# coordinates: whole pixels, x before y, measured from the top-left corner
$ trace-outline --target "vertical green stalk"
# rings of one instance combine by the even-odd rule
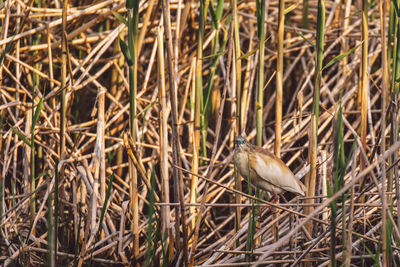
[[[236,106],[236,110],[237,115],[236,122],[236,128],[238,133],[241,134],[244,129],[244,125],[242,125],[243,120],[244,122],[241,105],[242,101],[241,76],[241,61],[240,56],[241,58],[240,51],[241,53],[240,42],[239,27],[237,11],[237,1],[233,0],[232,6],[233,5],[234,38],[235,50],[234,48],[235,54],[235,63],[234,65],[236,69],[236,75],[235,79],[236,89],[236,99],[237,97]]]
[[[361,142],[363,150],[366,151],[367,147],[366,145],[367,141],[367,114],[368,88],[368,23],[368,0],[362,0],[362,19],[361,30],[362,34],[361,38],[362,44],[362,49],[360,69],[360,87],[358,99],[358,102],[361,109],[361,121],[360,130]],[[386,204],[386,199],[385,194],[386,188],[383,188],[382,211],[382,229],[383,249],[384,253],[386,250],[386,222],[386,214],[385,210]],[[360,171],[364,170],[367,164],[360,154]],[[360,190],[362,190],[365,183],[365,178],[360,180]],[[383,252],[383,266],[386,266],[386,258]],[[360,199],[361,204],[365,202],[365,198],[363,195]],[[383,138],[385,138],[383,133]],[[385,133],[385,130],[382,131]]]
[[[236,77],[231,81],[235,81],[236,89],[236,135],[241,135],[244,130],[244,125],[241,124],[244,120],[242,110],[242,101],[241,78],[241,68],[240,51],[239,28],[237,10],[237,1],[233,0],[232,3],[233,23],[234,31],[234,50],[235,60],[232,65],[236,70]],[[237,207],[235,210],[235,231],[238,231],[240,229],[241,217],[241,208]],[[242,191],[242,187],[240,175],[236,171],[236,167],[234,171],[235,186],[235,190]],[[241,204],[241,195],[235,193],[235,201],[237,204]],[[237,238],[236,243],[237,247],[241,244]],[[249,231],[249,237],[251,232]]]
[[[383,2],[384,1],[380,0],[379,2],[380,20],[381,28],[382,56],[381,54],[382,62],[382,68],[383,72],[382,83],[381,108],[381,145],[380,152],[382,156],[385,152],[386,148],[386,111],[387,89],[389,84],[388,79],[388,63],[387,65],[388,58],[386,54],[385,29],[384,18],[385,20]],[[392,190],[393,169],[389,173],[387,180],[387,187],[385,191],[384,185],[382,188],[383,193],[382,206],[382,226],[383,246],[383,250],[387,253],[384,253],[384,260],[385,262],[387,257],[387,260],[386,264],[392,260],[388,257],[391,253],[391,246],[392,224],[390,220],[387,221],[387,212],[392,212],[384,209],[388,204],[392,202],[392,197],[388,195],[386,198],[386,191],[391,192]],[[383,161],[381,165],[382,181],[386,181],[386,166],[387,162]],[[396,61],[397,56],[394,56],[393,66],[398,66]],[[393,155],[389,158],[389,165],[393,164],[392,163]],[[396,55],[397,46],[395,44],[394,55]],[[393,50],[389,48],[387,53],[392,53]],[[393,72],[393,78],[395,77],[397,72]],[[392,146],[392,138],[389,140]],[[394,84],[392,84],[391,88],[394,89]],[[398,185],[398,181],[396,179],[396,185]],[[389,47],[391,47],[391,45],[389,42]],[[390,35],[388,39],[391,39]],[[392,137],[392,131],[390,136]]]
[[[349,163],[353,156],[353,152],[357,142],[355,140],[347,157],[345,157],[344,130],[343,121],[342,96],[342,92],[340,92],[339,99],[339,106],[335,122],[337,122],[333,125],[334,131],[334,147],[333,160],[334,164],[333,169],[332,185],[328,179],[327,184],[328,184],[327,189],[328,197],[330,197],[343,188],[345,182],[344,178],[346,174],[346,170]],[[330,203],[331,212],[330,223],[330,228],[331,245],[330,247],[331,259],[330,266],[336,267],[337,265],[336,255],[337,235],[336,226],[337,228],[337,215],[339,199],[336,199]],[[348,193],[344,193],[341,200],[342,208],[342,225],[343,229],[346,229],[346,209],[345,205]],[[342,242],[343,251],[347,253],[346,247],[352,244],[346,244],[348,240],[346,231],[343,231]],[[349,255],[346,253],[346,260]]]
[[[116,97],[118,90],[118,88],[122,85],[123,79],[118,73],[118,69],[115,65],[112,69],[111,80],[111,94]],[[115,163],[118,166],[122,164],[123,160],[123,148],[121,147],[117,149]],[[121,49],[119,45],[119,41],[117,39],[114,43],[113,50],[113,56],[115,56],[121,53]],[[124,62],[124,58],[123,57],[119,57],[117,61],[117,65],[118,65],[120,69],[123,69]],[[119,168],[116,171],[116,173],[120,178],[123,174],[123,168]],[[114,28],[118,26],[120,22],[117,19],[114,24]],[[121,123],[122,119],[124,118],[120,117],[117,123]],[[120,34],[120,38],[122,38],[123,34],[121,32]]]
[[[153,166],[150,181],[151,185],[149,195],[149,201],[148,220],[148,224],[146,234],[146,244],[147,242],[145,261],[145,266],[148,267],[154,266],[156,264],[155,259],[155,253],[157,249],[158,237],[156,229],[154,229],[154,223],[156,220],[156,211],[154,206],[155,202],[155,166]]]
[[[194,132],[194,146],[198,156],[198,151],[200,147],[201,132],[201,128],[203,124],[203,119],[201,113],[203,102],[203,87],[202,66],[203,50],[202,46],[203,46],[205,18],[205,1],[201,0],[200,3],[199,27],[198,31],[197,46],[196,68],[195,75],[195,109]],[[201,146],[205,149],[205,144]],[[203,137],[201,141],[204,142]]]
[[[317,30],[316,57],[315,77],[314,86],[313,105],[312,109],[311,122],[310,150],[309,149],[310,172],[309,180],[308,178],[306,181],[307,192],[306,196],[310,198],[305,202],[312,204],[314,202],[313,198],[315,194],[316,181],[317,171],[316,173],[317,161],[317,152],[318,130],[319,107],[320,97],[320,88],[322,72],[322,66],[324,43],[325,10],[325,0],[318,0]],[[306,227],[310,234],[312,234],[313,226],[311,220],[306,226]],[[305,208],[305,213],[308,214],[314,211],[312,207]]]
[[[2,218],[3,206],[4,188],[5,184],[4,183],[5,177],[0,177],[0,218]],[[0,65],[2,64],[4,59],[6,55],[10,50],[13,44],[12,40],[11,42],[10,42],[6,45],[5,49],[0,55]],[[11,192],[13,196],[13,204],[14,206],[15,197],[14,199],[15,193],[15,184],[14,177],[11,182]],[[2,129],[4,120],[4,115],[5,111],[4,110],[0,112],[0,130]],[[19,99],[18,92],[17,94],[17,99]],[[2,223],[2,219],[0,219],[0,224]],[[19,136],[15,133],[16,138]],[[0,231],[0,236],[1,238],[2,234]],[[18,74],[17,77],[19,77]]]
[[[308,22],[309,6],[309,0],[303,0],[302,18],[302,26],[304,29],[308,29]]]
[[[62,41],[61,48],[62,52],[61,59],[61,83],[60,87],[62,88],[60,99],[61,105],[60,133],[59,156],[59,160],[62,161],[65,156],[65,147],[66,139],[65,135],[66,129],[66,90],[67,62],[67,35],[66,31],[67,19],[67,14],[68,0],[64,0],[62,10]],[[61,210],[60,214],[63,216],[63,206],[59,207],[58,198],[58,189],[59,179],[63,177],[63,167],[60,169],[56,168],[55,183],[54,198],[55,206],[54,225],[53,231],[55,255],[57,254],[57,249],[58,231],[57,227],[58,219],[58,210]],[[59,240],[64,244],[64,237]],[[58,164],[58,162],[55,163]]]
[[[43,147],[38,145],[36,155],[37,153],[37,159],[36,163],[35,163],[38,169],[36,172],[41,172],[43,167],[44,162],[43,161]],[[41,34],[37,34],[37,38],[34,39],[34,43],[39,44],[42,37],[42,35]],[[39,86],[40,80],[40,76],[36,74],[35,73],[36,79],[36,88],[40,87]],[[35,3],[38,8],[41,8],[42,6],[42,1],[38,0],[35,0]],[[35,68],[39,70],[39,63],[37,63],[35,67]],[[38,17],[38,20],[41,20],[42,18],[43,17]],[[45,89],[44,87],[43,94],[45,94]],[[39,52],[37,51],[33,52],[35,53],[35,54]]]
[[[194,122],[193,145],[193,149],[192,170],[196,173],[198,172],[199,160],[199,154],[200,144],[202,147],[202,155],[206,154],[206,147],[205,143],[206,139],[204,128],[204,115],[202,114],[203,104],[203,84],[202,69],[203,47],[204,31],[206,7],[205,1],[201,0],[200,3],[199,26],[197,40],[197,53],[195,65],[195,81],[194,104]],[[191,192],[191,196],[190,198],[192,202],[194,198],[197,199],[197,187],[198,181],[197,177],[192,177]],[[195,244],[196,234],[190,241],[192,245]],[[179,215],[178,208],[179,207],[175,207],[175,213]],[[191,226],[194,230],[197,226],[192,222]],[[199,217],[199,213],[197,213],[196,219],[200,218]],[[194,260],[192,256],[190,261]],[[211,76],[213,70],[211,68]],[[176,219],[176,223],[180,222]],[[177,199],[176,195],[174,199]],[[174,190],[175,192],[178,190]]]
[[[393,63],[391,62],[393,53],[396,54],[393,50],[395,49],[394,40],[395,34],[396,36],[397,22],[396,13],[395,13],[393,1],[390,1],[389,21],[388,30],[388,36],[387,45],[388,43],[387,50],[387,59],[390,66]],[[397,0],[395,1],[398,2]]]
[[[54,209],[53,222],[54,224],[51,229],[52,229],[52,236],[54,243],[51,245],[53,245],[51,257],[52,257],[52,261],[50,262],[54,262],[56,265],[57,250],[58,250],[57,246],[58,228],[58,224],[59,204],[58,194],[59,182],[59,172],[58,165],[59,161],[55,159],[55,174],[54,195]]]
[[[222,15],[224,0],[218,0],[218,4],[215,12],[211,2],[209,5],[209,9],[211,14],[212,20],[212,26],[216,32],[214,37],[212,51],[212,62],[210,68],[210,74],[208,80],[207,86],[205,91],[206,93],[206,97],[204,103],[201,108],[201,116],[203,121],[201,126],[202,128],[202,135],[206,137],[209,118],[208,118],[210,111],[210,104],[211,94],[214,82],[214,79],[218,64],[220,56],[224,51],[227,40],[224,38],[222,46],[220,48],[219,41],[219,34],[220,22]],[[203,145],[202,149],[205,150],[205,141],[203,141]],[[204,21],[202,30],[204,35]],[[207,11],[203,11],[204,13]]]
[[[258,81],[257,85],[258,95],[256,105],[257,118],[256,127],[256,142],[258,146],[262,146],[263,126],[263,99],[264,77],[264,51],[265,29],[265,0],[256,0],[257,12],[258,33],[259,41],[259,56],[258,77]]]
[[[200,0],[200,5],[199,27],[198,31],[197,46],[196,68],[195,75],[195,104],[194,102],[195,107],[194,122],[194,140],[193,140],[195,148],[198,152],[200,145],[200,140],[201,116],[201,109],[203,101],[203,87],[202,66],[203,50],[202,45],[203,47],[204,29],[204,21],[205,5],[204,0]]]
[[[199,25],[202,25],[200,30],[199,28],[199,34],[198,38],[203,44],[204,32],[204,23],[206,15],[207,7],[208,6],[211,16],[213,29],[215,33],[212,50],[212,62],[210,68],[210,73],[208,79],[207,86],[205,90],[205,100],[203,101],[202,85],[197,84],[198,80],[202,82],[201,72],[201,68],[197,69],[196,76],[196,90],[199,89],[196,95],[196,108],[200,110],[200,112],[195,123],[199,124],[201,129],[201,146],[202,156],[207,157],[207,152],[206,147],[207,131],[211,107],[214,103],[211,102],[211,97],[217,68],[220,56],[224,53],[227,38],[223,38],[223,43],[220,48],[220,38],[219,33],[224,1],[222,0],[218,0],[215,11],[211,1],[209,4],[201,2],[200,7]],[[193,176],[191,187],[191,195],[190,199],[191,203],[197,202],[197,177]],[[198,149],[199,139],[199,133],[197,130],[197,135],[195,139],[196,149]],[[202,45],[198,44],[198,55],[202,54]],[[194,170],[198,171],[198,163],[194,163]],[[195,224],[195,218],[193,218],[191,227],[194,229]],[[192,215],[195,211],[195,207],[190,207]],[[193,157],[193,160],[198,160],[197,157]],[[201,62],[201,58],[198,57],[199,61]],[[197,78],[197,74],[201,76]],[[201,95],[198,99],[197,97]]]
[[[47,201],[47,227],[48,231],[47,240],[47,259],[48,265],[52,267],[56,265],[53,261],[52,263],[53,256],[54,246],[53,248],[54,243],[53,238],[53,233],[52,228],[54,224],[52,210],[52,194],[49,194]],[[50,179],[48,178],[47,184],[50,184]]]
[[[3,201],[5,189],[4,187],[5,185],[4,180],[5,182],[5,177],[0,177],[0,226],[3,222],[3,205],[4,199]],[[14,182],[12,179],[11,184],[11,194],[13,197],[13,201],[14,203],[15,195]],[[0,112],[0,130],[2,129],[3,123],[3,112]],[[3,235],[1,231],[0,232],[0,238],[3,238]],[[12,204],[14,204],[13,202]]]
[[[249,263],[254,260],[254,254],[255,242],[254,237],[256,233],[256,216],[257,210],[256,212],[257,207],[255,206],[254,205],[255,200],[251,200],[252,206],[250,211],[249,212],[249,220],[247,237],[246,244],[246,249],[249,253],[246,254],[245,261]]]
[[[260,0],[260,2],[257,0],[256,5],[257,20],[259,43],[259,56],[258,75],[257,88],[258,94],[256,104],[256,142],[258,146],[262,146],[263,128],[263,106],[264,108],[263,100],[264,96],[263,92],[264,86],[264,56],[265,26],[265,8],[266,10],[265,0]],[[255,219],[259,216],[260,210],[258,201],[255,201],[256,205],[253,209],[253,212],[249,215],[253,216],[249,220],[249,229],[256,226],[250,222],[253,220],[257,223],[257,219]],[[260,237],[259,239],[252,241],[256,243],[251,245],[254,247],[260,241]],[[260,198],[260,191],[258,188],[256,191],[256,196]]]
[[[47,239],[48,261],[48,265],[51,267],[55,267],[56,265],[56,248],[55,235],[56,231],[54,230],[55,228],[55,215],[53,212],[53,199],[52,194],[49,194],[47,202],[47,223],[48,235]],[[47,177],[48,181],[47,182],[49,186],[51,182],[51,177]],[[58,187],[56,187],[55,187],[54,191],[58,191]],[[57,172],[55,172],[55,175],[58,176]],[[56,167],[56,171],[57,171],[57,165]],[[58,205],[58,200],[57,203]],[[57,185],[58,186],[58,182]]]
[[[250,252],[251,253],[246,254],[246,262],[249,262],[253,260],[253,253],[255,246],[255,241],[254,237],[256,232],[256,219],[258,212],[258,208],[260,208],[255,205],[257,203],[255,200],[251,199],[249,200],[252,205],[249,212],[248,233],[246,243],[246,250]],[[246,179],[249,186],[251,183],[250,178],[250,167],[248,167],[247,175]],[[253,191],[251,186],[248,187],[248,193],[249,195],[253,195]],[[250,159],[248,157],[248,163]],[[256,194],[258,190],[256,188]],[[247,165],[250,166],[250,164]]]
[[[201,154],[203,157],[207,157],[206,143],[207,131],[206,110],[206,104],[208,107],[208,100],[204,101],[203,90],[202,66],[203,54],[203,43],[205,22],[207,14],[207,4],[210,2],[202,0],[200,3],[199,29],[198,44],[197,55],[198,55],[197,59],[199,64],[196,68],[196,90],[199,90],[198,94],[201,108],[200,115],[200,120],[201,142]],[[207,91],[207,99],[209,98],[209,94]]]
[[[394,105],[391,116],[391,145],[395,144],[398,140],[399,126],[399,122],[395,119],[399,117],[398,116],[399,109],[398,105]],[[393,169],[394,176],[391,179],[395,181],[396,195],[398,200],[400,197],[399,173],[399,166],[400,165],[396,164]],[[397,85],[392,92],[392,99],[391,103],[398,103],[399,93],[399,85],[397,82]],[[396,62],[398,66],[400,63],[400,42],[398,36],[397,41],[397,51]],[[393,163],[398,161],[398,154],[394,153],[391,159]],[[400,229],[400,216],[397,216],[397,225]],[[396,81],[400,80],[400,75],[397,70]],[[397,200],[397,210],[400,210],[400,202]],[[400,23],[398,23],[398,24],[400,28]],[[400,32],[400,29],[397,31]]]
[[[392,66],[392,70],[391,88],[391,92],[394,93],[398,92],[399,88],[399,83],[395,81],[400,78],[400,74],[398,73],[400,69],[400,45],[398,41],[398,39],[400,35],[400,24],[398,20],[396,20],[392,23],[394,23],[393,27],[395,28],[394,33],[397,36],[391,41],[397,40],[393,45],[393,55],[392,53],[393,58],[391,58]],[[396,18],[399,19],[399,17]]]
[[[35,127],[34,122],[35,104],[34,97],[35,99],[35,89],[38,77],[34,74],[34,80],[32,88],[32,102],[31,100],[32,107],[31,111],[32,113],[32,117],[31,138],[31,151],[30,172],[30,194],[31,192],[30,201],[30,214],[32,223],[36,215],[35,200],[35,194],[32,193],[35,191],[35,154],[34,133],[34,129]],[[34,230],[33,228],[33,232],[34,234]]]
[[[139,17],[138,10],[138,0],[127,0],[128,18],[128,47],[132,62],[132,63],[129,67],[129,75],[130,97],[130,131],[133,139],[136,141],[135,128],[136,106],[137,82],[137,59],[136,50],[138,38],[138,21]]]
[[[342,104],[341,93],[340,93],[338,114],[336,119],[338,124],[334,126],[334,131],[336,131],[336,135],[334,137],[334,164],[333,183],[331,186],[328,180],[328,184],[327,189],[329,198],[331,196],[339,190],[340,179],[344,163],[344,147],[343,134],[342,111]],[[336,234],[337,218],[336,220],[337,212],[337,200],[330,203],[331,212],[330,223],[331,229],[330,233],[331,241],[331,267],[337,267],[336,254]],[[342,213],[344,213],[344,207],[343,205]],[[345,242],[345,238],[343,238],[343,242]]]
[[[127,0],[126,5],[128,12],[128,49],[131,62],[128,63],[129,69],[130,104],[130,132],[133,139],[134,145],[136,145],[136,106],[137,84],[137,61],[138,55],[137,55],[139,11],[139,0]],[[133,251],[135,260],[139,257],[139,224],[138,201],[138,190],[137,171],[131,160],[129,162],[129,173],[131,178],[130,187],[131,209],[133,217],[132,227],[131,228],[133,233],[134,239]]]
[[[275,143],[274,152],[277,157],[280,157],[281,137],[282,112],[282,107],[283,85],[283,51],[284,33],[285,13],[284,15],[285,4],[285,0],[279,0],[279,12],[278,35],[277,60],[276,83],[276,91],[275,114]]]
[[[204,29],[205,19],[204,15],[206,11],[204,9],[206,8],[204,0],[200,0],[200,5],[199,26],[197,40],[197,53],[195,65],[195,81],[194,104],[194,128],[193,149],[192,170],[196,173],[198,172],[199,162],[199,153],[200,145],[202,145],[202,153],[205,153],[205,138],[204,133],[202,129],[204,126],[204,116],[202,115],[203,97],[203,85],[202,68],[203,48]],[[196,198],[197,200],[197,185],[198,181],[197,177],[193,177],[191,187],[191,201]],[[178,214],[178,207],[175,207],[176,214]],[[193,242],[196,236],[189,241]],[[198,212],[196,220],[200,217]],[[192,224],[194,230],[196,226]],[[191,257],[192,262],[193,257]]]
[[[38,88],[40,79],[37,73],[34,72],[32,73],[33,77],[32,93],[31,106],[32,104],[31,110],[32,114],[31,133],[31,141],[30,174],[30,194],[31,192],[30,201],[30,212],[31,220],[33,221],[36,215],[36,211],[35,194],[32,193],[36,190],[35,179],[35,146],[34,141],[35,117],[35,90]],[[40,34],[35,34],[33,37],[33,45],[39,44]],[[40,1],[35,0],[35,5],[38,7],[42,6]],[[39,65],[37,62],[34,66],[34,68],[39,70]],[[39,52],[34,50],[33,54],[34,56]]]
[[[390,99],[391,106],[389,115],[390,119],[390,146],[397,142],[398,138],[398,123],[397,119],[398,115],[398,105],[392,103],[398,103],[399,83],[397,82],[400,77],[400,41],[399,43],[400,31],[399,15],[398,13],[396,19],[393,19],[392,25],[388,25],[394,27],[394,39],[392,59],[393,64],[392,67],[392,77],[390,91]],[[391,220],[386,220],[387,212],[393,212],[386,209],[383,214],[383,225],[382,234],[384,238],[383,246],[384,254],[384,264],[391,265],[392,263],[392,249],[391,242],[393,226]],[[395,181],[396,192],[396,196],[399,196],[398,165],[396,163],[390,170],[387,177],[387,186],[386,190],[391,193],[393,190],[393,181]],[[393,205],[391,194],[384,194],[385,198],[385,206]],[[398,161],[398,153],[394,153],[389,159],[389,166]],[[385,106],[382,105],[382,116],[386,116],[385,111],[386,111]],[[382,146],[383,146],[385,137],[384,132],[385,127],[382,132]],[[382,117],[382,127],[387,125],[383,120],[386,117]],[[400,225],[400,220],[398,217],[398,225]],[[399,1],[395,0],[398,7]],[[399,208],[400,203],[397,203],[397,208]],[[382,169],[383,173],[386,169]],[[384,146],[383,149],[382,154],[385,148]]]
[[[210,103],[211,95],[213,89],[214,81],[215,74],[217,69],[220,56],[224,52],[227,40],[224,37],[222,46],[220,48],[219,41],[219,36],[220,22],[222,15],[224,1],[219,0],[215,12],[211,2],[209,5],[209,9],[211,14],[212,20],[212,26],[216,32],[214,38],[212,50],[212,62],[210,68],[210,74],[208,80],[207,86],[205,91],[206,93],[206,97],[202,105],[201,110],[201,117],[202,147],[202,155],[206,157],[206,139],[210,113],[212,103]],[[204,33],[204,27],[203,29],[203,35]],[[206,10],[203,12],[206,13]]]

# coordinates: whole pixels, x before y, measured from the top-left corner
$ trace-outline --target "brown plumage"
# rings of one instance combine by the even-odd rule
[[[239,172],[245,179],[249,176],[251,184],[256,187],[272,193],[275,201],[278,196],[276,195],[287,191],[300,195],[305,196],[306,188],[303,183],[299,181],[281,159],[264,149],[249,143],[245,137],[241,136],[237,136],[235,140],[234,162]]]

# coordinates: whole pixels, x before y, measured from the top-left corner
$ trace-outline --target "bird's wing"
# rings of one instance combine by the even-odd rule
[[[297,179],[286,165],[278,158],[272,155],[268,155],[261,153],[256,153],[250,154],[250,163],[251,167],[263,181],[267,182],[275,186],[284,190],[299,194],[304,196],[306,189],[304,185]]]

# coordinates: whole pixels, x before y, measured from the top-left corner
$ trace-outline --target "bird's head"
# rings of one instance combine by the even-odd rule
[[[247,137],[241,136],[236,136],[235,141],[235,148],[241,149],[242,148],[248,147],[249,143],[246,138]]]

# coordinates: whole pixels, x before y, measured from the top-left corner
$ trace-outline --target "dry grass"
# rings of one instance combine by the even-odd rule
[[[125,134],[129,129],[129,89],[128,66],[120,49],[118,37],[126,40],[127,27],[118,20],[115,13],[126,16],[125,2],[109,1],[90,2],[71,1],[68,6],[66,29],[67,38],[66,87],[62,87],[62,4],[58,1],[41,1],[40,6],[32,1],[0,1],[0,50],[5,51],[7,43],[13,43],[0,68],[0,113],[2,122],[0,132],[1,207],[0,214],[0,262],[6,265],[26,266],[109,265],[159,265],[248,266],[248,260],[265,266],[279,264],[289,266],[298,261],[320,266],[332,265],[332,238],[336,238],[336,258],[339,264],[358,266],[399,263],[400,219],[398,215],[398,163],[399,143],[389,121],[399,122],[396,109],[389,109],[390,92],[384,93],[383,79],[388,79],[382,70],[382,39],[378,3],[369,7],[368,58],[362,63],[361,48],[322,71],[317,153],[317,179],[313,202],[284,193],[280,204],[274,205],[280,212],[273,217],[270,209],[262,209],[261,219],[254,232],[255,249],[247,251],[252,196],[235,190],[233,157],[233,137],[241,132],[240,126],[251,139],[256,136],[256,115],[258,50],[256,6],[254,1],[239,1],[236,6],[240,46],[233,43],[233,30],[229,26],[232,9],[226,2],[217,32],[211,25],[211,13],[207,13],[201,62],[196,62],[200,7],[197,1],[170,1],[171,37],[165,35],[161,1],[141,1],[139,5],[139,47],[136,106],[136,144]],[[283,51],[283,104],[280,155],[300,180],[309,179],[308,147],[314,83],[317,1],[310,1],[308,29],[303,29],[302,4],[286,15]],[[360,44],[362,15],[359,4],[327,1],[323,66],[337,56]],[[275,131],[275,89],[278,30],[278,1],[266,1],[265,81],[262,138],[264,147],[273,150]],[[202,66],[203,88],[207,86],[213,54],[213,39],[218,32],[222,47],[223,35],[227,38],[226,48],[219,59],[212,88],[205,150],[200,150],[200,130],[193,124],[200,119],[195,103],[198,66]],[[344,155],[350,159],[344,175],[344,184],[333,197],[328,197],[335,170],[335,141],[340,92],[342,94]],[[134,251],[135,244],[131,226],[134,220],[130,202],[131,190],[128,163],[130,157],[138,173],[138,251]],[[66,92],[65,148],[60,147],[61,93]],[[331,201],[337,203],[335,232],[331,227]],[[360,64],[366,64],[363,76],[364,100],[360,100]],[[42,97],[44,102],[37,122],[32,128],[32,119]],[[235,82],[240,81],[242,99],[237,107]],[[393,187],[386,184],[382,169],[395,178]],[[241,66],[234,59],[235,47],[242,50]],[[389,9],[387,3],[383,10],[383,20],[387,26]],[[367,125],[361,130],[361,115],[367,115]],[[387,95],[386,106],[382,111],[382,95]],[[277,224],[279,229],[277,241],[272,231]],[[34,153],[28,144],[32,136],[34,140]],[[307,216],[302,212],[306,206],[313,212]],[[247,193],[247,182],[242,181],[242,191]],[[154,215],[149,207],[154,195]],[[55,249],[57,254],[55,263],[50,255]],[[57,193],[55,189],[56,176],[60,178]],[[356,144],[352,157],[349,152],[356,139]],[[236,123],[238,108],[243,117]],[[298,2],[286,1],[286,8]],[[386,124],[385,132],[381,130],[382,119]],[[389,232],[389,238],[383,238],[382,232]],[[156,240],[153,251],[148,244]],[[313,228],[306,227],[306,222],[312,222]],[[262,206],[273,205],[263,200]],[[32,91],[35,97],[32,110]]]

